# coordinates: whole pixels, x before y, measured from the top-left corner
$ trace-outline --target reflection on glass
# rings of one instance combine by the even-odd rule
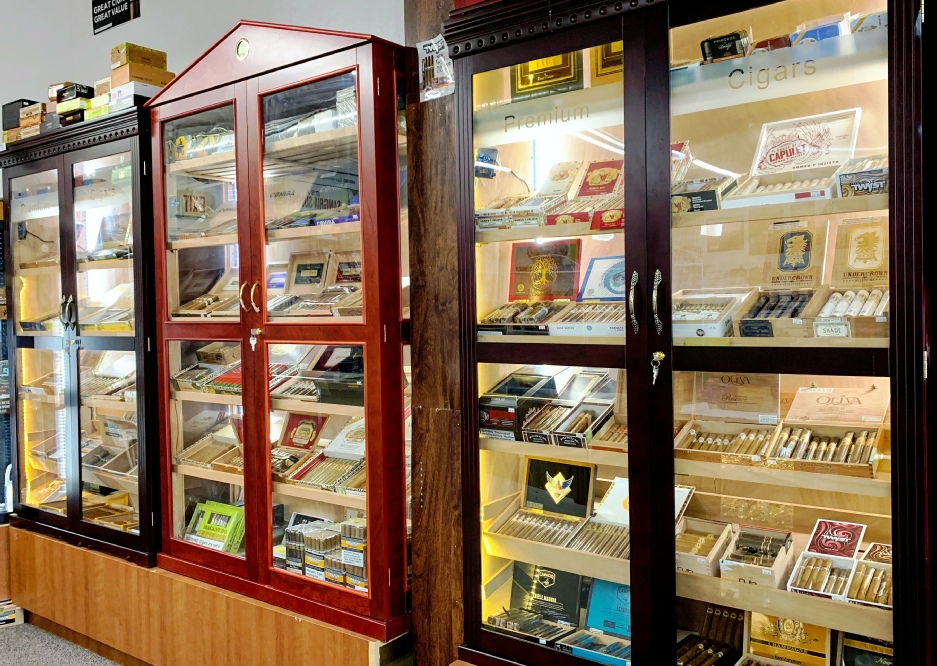
[[[617,42],[474,75],[474,119],[477,312],[480,338],[530,341],[532,336],[556,336],[557,341],[623,343],[625,334],[624,189],[623,171],[624,135],[622,44]]]
[[[66,511],[67,418],[65,410],[65,354],[61,351],[30,349],[19,349],[17,363],[17,386],[20,424],[17,428],[21,479],[21,503],[63,515]]]
[[[406,105],[406,81],[404,77],[397,77],[397,134],[398,156],[398,183],[400,218],[400,249],[401,253],[400,262],[402,281],[402,316],[405,320],[410,318],[410,282],[408,204],[408,175]]]
[[[265,127],[264,158],[264,178],[267,275],[266,280],[267,310],[270,318],[347,318],[360,321],[362,315],[361,246],[356,75],[349,73],[265,97],[263,106]]]
[[[836,12],[833,4],[791,0],[779,5],[672,30],[671,96],[672,100],[673,324],[677,344],[699,344],[701,337],[716,344],[745,345],[885,347],[888,343],[889,298],[888,203],[888,88],[887,25],[884,2],[863,2],[864,15]],[[750,26],[753,36],[780,35],[754,42],[745,29],[734,39],[723,38],[741,25]]]
[[[482,582],[484,589],[481,620],[485,628],[552,646],[563,645],[589,659],[601,652],[627,659],[630,655],[630,623],[625,612],[609,617],[607,605],[618,596],[620,608],[628,608],[630,595],[630,553],[629,484],[627,468],[627,429],[626,372],[620,369],[535,365],[479,364],[479,459],[482,533]],[[604,628],[606,635],[588,640],[591,630]]]
[[[359,346],[337,346],[268,344],[269,380],[271,402],[270,431],[271,469],[273,484],[273,566],[295,574],[365,592],[368,588],[366,549],[367,527],[364,513],[367,483],[366,464],[366,433],[363,400],[363,349]]]
[[[404,431],[406,482],[406,491],[405,495],[406,507],[407,541],[407,577],[408,587],[412,584],[412,498],[411,492],[412,474],[412,423],[413,419],[412,408],[412,372],[411,349],[410,345],[404,345],[403,353],[404,372],[403,376],[404,414]]]
[[[80,350],[79,355],[79,405],[81,446],[82,519],[114,529],[139,534],[139,517],[136,352],[100,351]]]
[[[238,293],[239,258],[237,240],[237,198],[233,107],[229,105],[165,123],[163,127],[167,238],[167,288],[170,315],[174,318],[235,318],[239,316]]]
[[[129,152],[73,165],[75,235],[78,275],[78,326],[82,335],[118,335],[132,336],[134,327],[132,191],[132,169]]]
[[[16,277],[12,285],[15,292],[15,317],[17,334],[36,335],[63,335],[64,304],[62,299],[58,177],[56,169],[11,179],[9,198],[13,233],[12,238],[13,273]]]
[[[237,341],[172,341],[168,343],[171,392],[171,448],[174,464],[172,510],[175,536],[191,543],[244,558],[244,427],[242,403],[241,348]]]

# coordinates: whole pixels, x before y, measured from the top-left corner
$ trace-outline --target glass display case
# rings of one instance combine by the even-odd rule
[[[154,527],[159,512],[153,497],[157,491],[146,414],[151,393],[144,389],[155,360],[148,328],[150,274],[141,259],[151,250],[147,238],[150,182],[144,164],[149,154],[149,127],[143,110],[135,110],[38,138],[0,155],[6,195],[6,265],[13,437],[16,454],[16,524],[116,553],[152,567],[159,541]]]
[[[370,37],[242,22],[152,101],[154,150],[160,170],[155,180],[158,293],[161,422],[163,429],[163,567],[386,641],[406,631],[408,466],[405,440],[404,313],[400,243],[402,209],[399,196],[398,95],[403,78],[401,49]],[[304,52],[301,62],[281,54]]]
[[[924,571],[926,528],[922,515],[901,498],[922,486],[923,439],[904,440],[892,433],[916,431],[923,379],[896,359],[920,358],[924,347],[905,311],[922,278],[908,229],[920,229],[920,214],[894,204],[916,190],[896,177],[896,137],[909,130],[908,115],[896,112],[906,84],[896,79],[895,25],[908,40],[913,14],[889,11],[884,2],[785,1],[757,7],[701,8],[684,1],[657,7],[583,4],[562,14],[502,18],[489,2],[454,11],[445,31],[457,81],[463,412],[465,641],[459,656],[472,663],[567,664],[593,662],[618,666],[669,663],[675,644],[677,665],[855,664],[862,650],[921,664],[926,607],[913,582]]]

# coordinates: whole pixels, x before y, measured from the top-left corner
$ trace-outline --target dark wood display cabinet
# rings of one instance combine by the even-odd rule
[[[405,431],[404,296],[400,236],[405,211],[398,192],[406,137],[397,129],[404,88],[402,48],[369,36],[241,22],[151,101],[155,178],[157,303],[164,547],[159,566],[385,641],[407,631],[407,491],[409,475]]]
[[[472,663],[655,665],[676,664],[858,664],[870,654],[893,655],[894,664],[929,664],[925,440],[923,400],[927,365],[920,176],[920,6],[914,3],[785,0],[773,3],[634,2],[628,3],[479,3],[454,11],[444,30],[457,80],[458,201],[463,447],[465,641],[460,656]]]
[[[11,379],[11,428],[15,457],[15,526],[36,530],[79,545],[101,549],[153,567],[160,540],[156,452],[149,417],[154,392],[145,390],[156,369],[152,331],[152,274],[144,259],[152,253],[149,120],[147,111],[139,108],[37,137],[0,154],[3,175],[8,354]]]

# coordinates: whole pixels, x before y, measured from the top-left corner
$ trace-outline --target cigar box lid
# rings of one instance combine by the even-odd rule
[[[631,598],[629,585],[598,579],[594,579],[587,604],[586,616],[584,625],[586,629],[607,635],[627,639],[631,639]]]
[[[802,387],[797,390],[785,419],[785,423],[822,423],[867,425],[870,429],[883,424],[890,401],[889,385],[885,383],[880,386],[876,384],[859,388],[841,387],[834,388],[816,387]]]
[[[832,666],[834,649],[831,630],[825,627],[807,624],[800,621],[753,612],[746,614],[745,645],[747,652],[753,656],[774,659],[786,663],[795,663],[804,666]]]
[[[595,519],[601,522],[621,525],[626,527],[630,525],[630,506],[629,479],[625,477],[616,477],[602,499],[595,512]]]
[[[861,545],[867,526],[863,524],[821,519],[817,521],[806,548],[806,552],[848,558],[855,558]]]
[[[778,422],[780,413],[780,376],[755,373],[714,373],[700,372],[695,374],[692,400],[682,407],[681,414],[696,419],[737,422],[762,425],[773,425]]]
[[[609,374],[605,371],[582,368],[569,368],[567,372],[562,372],[555,376],[556,385],[559,386],[557,398],[561,400],[580,401],[601,388],[609,379]]]
[[[876,543],[870,543],[861,560],[868,562],[874,562],[888,564],[892,564],[892,544]]]
[[[624,302],[627,284],[625,265],[625,257],[621,255],[591,258],[580,287],[577,300],[581,301]]]
[[[887,217],[866,217],[841,221],[837,227],[831,283],[832,288],[864,288],[889,284],[889,238]]]
[[[509,301],[526,300],[539,300],[576,299],[579,284],[581,257],[581,239],[539,243],[534,241],[513,243],[511,249],[511,283],[509,297]]]
[[[365,458],[366,434],[366,427],[364,418],[357,418],[350,421],[326,447],[324,452],[327,457],[358,461]]]
[[[825,262],[828,222],[824,220],[776,222],[770,225],[766,233],[765,262],[762,283],[762,288],[770,290],[817,289],[823,280]]]
[[[592,514],[596,465],[545,458],[527,457],[525,461],[525,480],[521,502],[522,508],[585,519]]]
[[[560,196],[567,199],[578,181],[582,169],[583,161],[558,162],[551,167],[546,179],[544,185],[540,187],[538,193],[543,196]]]
[[[577,197],[604,196],[611,194],[620,188],[623,180],[623,160],[604,160],[590,162],[586,165],[584,174],[577,193]]]
[[[821,114],[766,123],[762,127],[758,146],[753,159],[750,171],[751,177],[808,170],[827,171],[831,174],[854,154],[862,108],[853,108]]]
[[[514,562],[511,590],[511,608],[521,608],[541,613],[551,621],[574,627],[578,626],[581,608],[582,587],[582,576],[545,566],[520,562]],[[548,595],[543,594],[542,590],[550,590]]]
[[[689,505],[690,501],[696,490],[695,486],[679,485],[675,485],[675,524],[679,522],[683,517]]]

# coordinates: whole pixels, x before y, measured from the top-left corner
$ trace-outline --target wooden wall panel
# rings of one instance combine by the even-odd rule
[[[159,569],[143,569],[118,558],[80,548],[31,532],[15,529],[11,533],[12,588],[14,603],[47,619],[154,666],[202,666],[206,664],[234,664],[257,665],[289,663],[299,654],[305,663],[342,666],[370,666],[378,664],[379,644],[367,639],[225,590]]]
[[[407,110],[408,136],[408,208],[409,212],[413,381],[412,509],[413,529],[413,625],[415,662],[423,666],[449,666],[457,657],[457,648],[463,637],[463,588],[462,568],[461,417],[462,383],[459,354],[459,311],[456,200],[455,96],[450,96],[420,104],[412,91]],[[452,0],[414,0],[406,6],[406,42],[408,46],[435,37],[453,7]]]
[[[9,541],[11,529],[9,525],[0,525],[0,600],[5,600],[11,598],[10,585],[10,560]]]

